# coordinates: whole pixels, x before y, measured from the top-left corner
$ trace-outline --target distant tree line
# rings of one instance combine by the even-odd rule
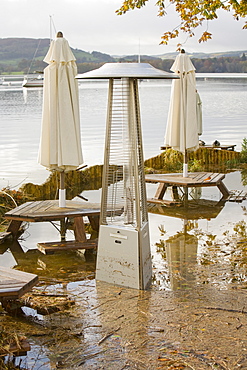
[[[191,59],[196,69],[196,73],[247,73],[247,58],[244,53],[241,57],[231,57],[209,58],[202,59],[196,58]],[[170,71],[170,69],[174,61],[175,60],[168,59],[164,60],[156,59],[157,60],[147,61],[155,67],[166,71]]]
[[[203,59],[195,58],[191,58],[196,70],[197,73],[247,73],[247,58],[245,54],[240,57],[230,57],[208,58]],[[95,52],[90,53],[92,60],[86,56],[81,56],[77,58],[78,73],[83,73],[98,68],[103,64],[107,62],[138,62],[138,56],[136,55],[119,58],[114,58],[106,54]],[[38,73],[42,72],[47,65],[46,63],[39,59],[33,60],[22,58],[24,59],[2,63],[0,58],[0,74],[22,73],[24,74],[38,72]],[[147,56],[141,56],[141,62],[149,63],[159,69],[169,72],[174,60],[172,59],[164,59]]]
[[[196,73],[247,73],[247,58],[244,53],[241,57],[231,57],[209,58],[202,59],[196,58],[192,58],[192,61],[196,69]],[[169,72],[171,67],[174,62],[174,59],[168,59],[154,58],[147,56],[143,56],[145,57],[141,57],[141,62],[149,63],[155,67],[162,70]],[[97,63],[93,62],[86,62],[84,63],[77,63],[79,73],[83,73],[97,68],[101,66],[104,62]],[[138,62],[138,56],[136,55],[113,60],[110,61],[131,62]]]

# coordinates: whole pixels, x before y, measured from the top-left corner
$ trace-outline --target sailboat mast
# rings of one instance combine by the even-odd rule
[[[54,29],[56,35],[56,30],[55,25],[53,20],[52,15],[49,15],[50,19],[50,43],[51,45],[52,37],[52,29]]]

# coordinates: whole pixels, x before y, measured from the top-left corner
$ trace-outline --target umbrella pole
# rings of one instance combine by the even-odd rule
[[[186,149],[184,155],[183,170],[183,177],[188,177],[188,157]]]
[[[59,207],[65,207],[66,205],[66,198],[65,181],[65,172],[63,171],[61,172],[60,173],[60,181],[59,198]]]

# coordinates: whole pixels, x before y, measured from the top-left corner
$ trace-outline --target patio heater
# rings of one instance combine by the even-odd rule
[[[173,74],[158,70],[147,63],[107,63],[98,69],[76,77],[82,79],[109,79],[108,103],[105,142],[104,164],[102,186],[100,227],[97,254],[96,279],[101,281],[138,289],[146,289],[151,281],[152,271],[146,194],[141,126],[138,86],[138,79],[144,79],[177,78]]]

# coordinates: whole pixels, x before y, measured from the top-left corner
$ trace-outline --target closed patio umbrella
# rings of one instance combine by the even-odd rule
[[[171,70],[177,74],[180,78],[172,81],[172,86],[166,131],[165,138],[165,145],[170,146],[174,149],[184,153],[183,177],[187,177],[188,173],[187,166],[187,152],[195,150],[198,148],[199,144],[198,134],[201,134],[201,122],[197,122],[200,116],[198,113],[198,100],[199,96],[196,89],[195,67],[193,65],[188,55],[187,56],[183,50],[176,58],[171,68]]]
[[[41,135],[38,162],[51,171],[55,170],[60,172],[59,207],[65,207],[66,203],[65,187],[64,182],[65,176],[65,172],[75,169],[83,163],[81,144],[78,89],[78,83],[75,77],[77,74],[77,67],[75,62],[75,58],[69,46],[68,41],[64,38],[62,33],[58,32],[56,39],[52,41],[47,54],[44,60],[48,65],[44,71],[43,109],[42,114],[42,118]]]

